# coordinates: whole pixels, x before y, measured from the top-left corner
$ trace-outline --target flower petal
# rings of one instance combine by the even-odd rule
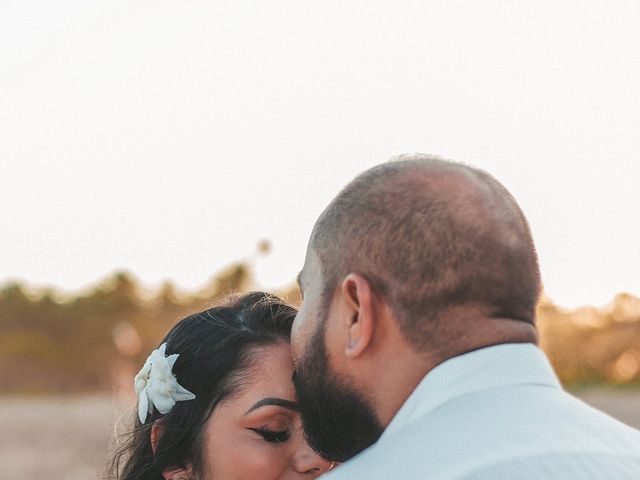
[[[175,404],[175,400],[169,395],[155,395],[152,399],[154,405],[157,410],[162,414],[166,414],[172,409]]]
[[[146,385],[150,372],[151,368],[151,364],[148,358],[145,363],[134,379],[134,384],[135,392],[138,394],[143,390]]]
[[[163,343],[159,348],[151,352],[145,364],[135,379],[135,390],[139,394],[138,415],[143,424],[148,415],[152,415],[154,407],[161,414],[169,413],[177,401],[193,400],[197,396],[179,385],[171,370],[180,354],[173,354],[165,357],[167,344]]]
[[[146,392],[144,390],[139,394],[138,407],[138,413],[140,422],[144,424],[148,413],[149,404],[148,399]]]
[[[178,384],[173,394],[173,398],[177,401],[183,401],[192,400],[196,398],[196,395],[189,391],[185,389],[185,388]]]
[[[170,369],[173,369],[175,362],[179,356],[179,354],[173,354],[167,357],[166,356],[166,361],[168,364]]]

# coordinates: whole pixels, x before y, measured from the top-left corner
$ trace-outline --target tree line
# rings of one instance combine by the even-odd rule
[[[227,294],[255,289],[255,284],[249,264],[237,263],[218,273],[200,291],[182,292],[168,282],[156,291],[146,291],[133,276],[126,272],[118,272],[84,293],[64,296],[53,290],[34,291],[19,283],[9,283],[0,287],[0,383],[3,393],[37,394],[105,391],[130,388],[132,377],[171,326],[183,317],[221,302]],[[598,383],[640,385],[640,299],[628,294],[619,294],[607,307],[564,310],[545,297],[540,300],[537,314],[542,346],[549,356],[563,383],[568,386]],[[293,304],[300,304],[298,289],[293,283],[290,288],[275,292]]]

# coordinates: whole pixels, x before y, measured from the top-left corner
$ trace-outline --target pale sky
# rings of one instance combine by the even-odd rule
[[[586,304],[601,305],[623,290],[640,296],[640,2],[636,1],[333,1],[57,0],[3,0],[0,9],[0,283],[17,278],[35,286],[55,286],[70,291],[92,284],[116,269],[126,268],[151,287],[168,278],[185,288],[199,287],[226,264],[253,255],[258,239],[272,240],[273,254],[255,263],[260,286],[277,287],[292,282],[303,262],[308,237],[315,219],[335,194],[359,172],[402,152],[430,152],[487,169],[510,189],[528,216],[539,253],[546,292],[558,303],[570,307]]]

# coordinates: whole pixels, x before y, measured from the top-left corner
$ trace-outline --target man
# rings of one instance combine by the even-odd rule
[[[304,426],[312,446],[330,460],[345,462],[327,477],[331,479],[640,479],[640,433],[564,393],[545,355],[537,347],[535,308],[540,289],[539,266],[528,223],[513,197],[497,180],[479,169],[425,155],[404,156],[364,172],[339,193],[315,223],[299,282],[304,300],[293,327],[292,346],[297,375],[294,379],[302,408]]]

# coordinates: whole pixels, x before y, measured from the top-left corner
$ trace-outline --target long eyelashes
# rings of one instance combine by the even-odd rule
[[[273,431],[262,428],[249,428],[247,429],[255,432],[262,436],[264,440],[273,443],[281,443],[286,442],[290,438],[290,434],[288,430],[278,431]]]

